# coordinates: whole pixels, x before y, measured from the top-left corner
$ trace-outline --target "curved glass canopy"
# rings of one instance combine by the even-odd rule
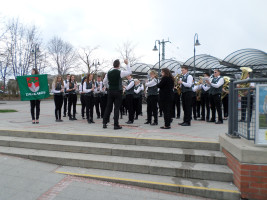
[[[166,60],[161,60],[160,63],[160,68],[159,66],[159,62],[156,63],[152,68],[152,69],[157,70],[164,68],[168,68],[170,71],[175,72],[179,69],[181,68],[179,67],[183,64],[182,62],[171,59],[164,59]]]

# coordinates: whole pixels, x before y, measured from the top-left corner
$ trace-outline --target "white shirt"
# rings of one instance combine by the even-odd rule
[[[145,84],[145,86],[149,87],[153,87],[153,86],[157,85],[157,80],[158,79],[154,78],[153,79]]]
[[[126,65],[126,70],[124,71],[121,70],[120,73],[120,77],[123,78],[132,74],[131,67],[130,69],[130,64]],[[108,77],[106,73],[104,80],[103,81],[104,87],[105,85],[108,89],[108,85],[107,87],[109,80],[108,82]]]
[[[67,85],[69,85],[69,81],[64,81],[64,88],[67,89]]]
[[[139,84],[140,87],[136,88],[138,89],[134,89],[134,91],[137,95],[140,91],[144,90],[143,84]]]
[[[192,87],[193,81],[193,77],[190,75],[188,75],[187,78],[187,82],[182,82],[182,83],[184,87],[190,87],[188,88]],[[184,75],[185,77],[188,73]]]
[[[210,87],[207,83],[205,87],[205,84],[203,84],[200,86],[204,91],[208,91],[210,88]]]
[[[200,85],[194,85],[192,89],[193,92],[196,92],[200,87]]]
[[[82,83],[79,87],[79,92],[82,93],[83,92],[82,89]]]
[[[133,87],[134,87],[134,80],[132,79],[128,81],[132,81],[126,86],[126,88],[124,89],[129,90]]]
[[[213,77],[214,80],[216,78],[216,79],[219,79],[219,81],[215,84],[214,83],[211,83],[211,86],[215,88],[218,88],[224,84],[224,79],[223,78],[220,78],[220,76],[217,77]],[[220,78],[220,79],[219,78]]]
[[[86,89],[87,83],[88,82],[84,82],[83,85],[83,92],[85,93],[89,93],[93,90],[91,89]],[[90,83],[90,82],[89,81],[89,83]]]
[[[67,93],[68,91],[67,90],[71,89],[69,87],[69,82],[67,82],[64,86],[66,89]],[[74,85],[74,89],[76,85],[77,87],[77,83],[75,81]]]
[[[60,90],[56,90],[55,88],[55,84],[52,84],[52,92],[55,93],[61,93],[61,91]],[[64,89],[65,86],[61,86],[61,89]],[[57,84],[57,83],[56,82],[56,84]]]
[[[98,82],[95,83],[95,90],[94,90],[94,93],[98,94],[101,93],[101,89],[102,89],[103,85],[102,81]],[[96,87],[96,84],[98,84],[98,87]],[[99,87],[99,88],[98,88]]]

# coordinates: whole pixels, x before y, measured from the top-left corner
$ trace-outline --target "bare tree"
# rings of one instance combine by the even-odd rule
[[[34,59],[35,59],[32,52],[34,51],[36,45],[39,46],[41,45],[40,39],[39,32],[36,26],[32,25],[33,26],[27,26],[21,23],[18,18],[16,19],[12,19],[8,22],[6,26],[7,28],[7,32],[5,38],[5,42],[7,51],[10,57],[10,60],[13,73],[14,77],[21,75],[25,75],[28,74],[31,68],[34,67]],[[37,59],[41,58],[41,53],[39,52],[38,51],[36,58]]]
[[[94,52],[99,48],[98,46],[96,47],[90,48],[92,47],[86,46],[88,47],[83,47],[79,49],[78,53],[78,57],[81,61],[86,67],[86,73],[92,73],[92,71],[97,71],[97,67],[93,66],[93,62],[93,58],[92,57]],[[94,63],[94,64],[98,64],[96,63]]]
[[[5,53],[1,53],[0,62],[0,78],[2,79],[3,83],[4,92],[6,89],[6,85],[7,79],[12,73],[11,63],[10,56],[10,55],[7,51],[5,55]]]
[[[132,43],[131,41],[127,41],[125,42],[121,45],[118,46],[116,50],[120,55],[121,59],[128,59],[129,63],[132,65],[139,61],[142,58],[137,56],[136,57],[135,50],[135,49],[137,45]]]
[[[55,36],[48,42],[47,46],[48,52],[51,58],[52,64],[55,65],[51,67],[56,70],[59,73],[57,74],[63,75],[67,74],[69,71],[77,66],[77,54],[74,48],[70,43],[64,41],[59,37]]]

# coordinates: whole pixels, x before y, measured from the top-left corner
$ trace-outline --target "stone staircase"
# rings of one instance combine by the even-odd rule
[[[235,200],[240,199],[240,194],[238,190],[232,183],[233,177],[233,173],[227,166],[226,157],[219,150],[219,143],[166,140],[157,139],[105,136],[74,134],[69,134],[17,131],[8,131],[0,130],[0,153],[46,162],[57,164],[63,166],[56,172],[59,173],[88,177],[120,183],[162,190],[187,194],[216,199]]]

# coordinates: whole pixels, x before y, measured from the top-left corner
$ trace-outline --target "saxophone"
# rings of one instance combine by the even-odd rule
[[[178,74],[174,77],[175,83],[175,87],[174,87],[177,91],[178,95],[181,95],[181,88],[179,83],[177,82],[180,80],[180,76],[182,75]]]
[[[224,76],[224,82],[223,89],[226,91],[230,90],[229,89],[230,77],[226,76]],[[221,99],[224,99],[225,97],[228,93],[223,91],[222,92]]]
[[[252,72],[252,69],[248,67],[241,67],[240,69],[242,70],[241,79],[242,80],[243,80],[247,79],[250,72]],[[248,88],[250,87],[250,83],[243,83],[239,85],[241,89],[242,88]],[[238,91],[238,92],[241,97],[243,97],[247,95],[247,91],[245,90],[242,90]]]

